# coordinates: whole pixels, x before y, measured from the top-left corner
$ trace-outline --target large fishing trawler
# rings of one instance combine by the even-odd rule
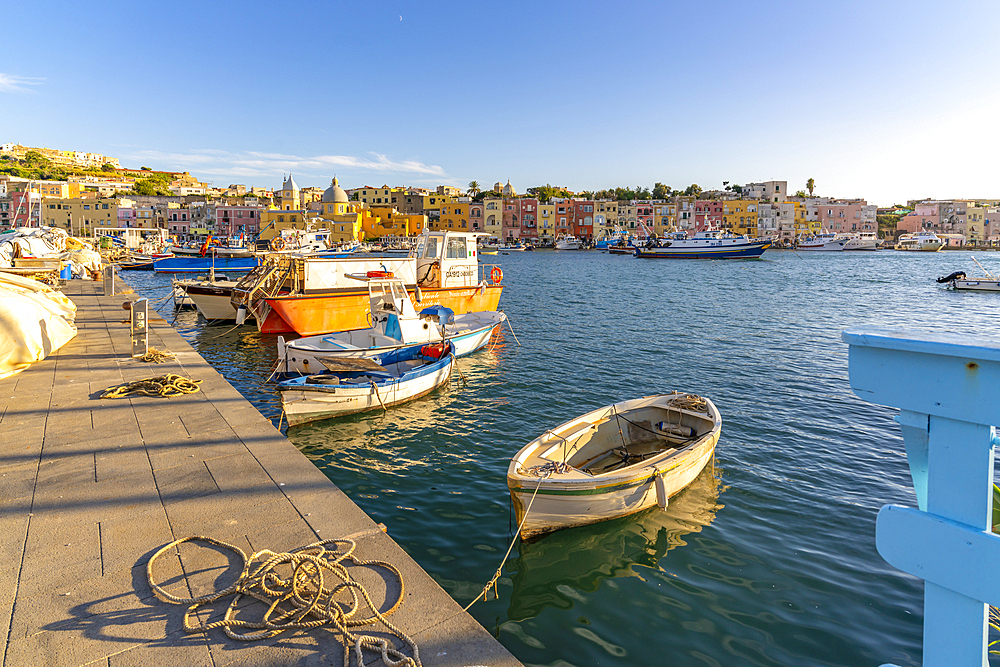
[[[441,304],[459,314],[480,311],[496,311],[503,288],[501,270],[498,266],[479,264],[476,234],[450,231],[424,231],[406,258],[360,257],[336,259],[301,256],[270,256],[256,269],[244,277],[233,290],[232,303],[238,313],[237,322],[245,315],[253,315],[261,333],[296,333],[305,336],[370,327],[372,323],[367,286],[347,276],[352,273],[401,278],[418,308]]]

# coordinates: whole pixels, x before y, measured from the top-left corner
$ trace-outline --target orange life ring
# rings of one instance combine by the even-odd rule
[[[498,267],[493,267],[491,274],[491,278],[494,284],[498,284],[502,281],[503,275],[502,270]]]
[[[280,251],[284,249],[285,245],[284,239],[280,235],[271,240],[270,246],[272,250],[276,251]]]

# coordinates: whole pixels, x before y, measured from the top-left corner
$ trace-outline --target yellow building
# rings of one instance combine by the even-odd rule
[[[71,235],[89,235],[92,229],[99,227],[118,227],[118,200],[101,198],[81,198],[43,197],[41,215],[43,225],[62,228],[69,231]]]
[[[678,230],[677,225],[677,204],[669,202],[653,203],[653,217],[654,233],[661,235]]]
[[[281,209],[287,211],[296,210],[302,208],[300,188],[295,182],[290,173],[279,194],[278,192],[276,198],[276,205]]]
[[[370,225],[364,228],[366,238],[372,239],[390,236],[408,236],[420,234],[428,226],[426,216],[419,214],[408,214],[400,213],[393,205],[376,205],[371,208],[374,218]]]
[[[722,202],[723,214],[723,227],[732,231],[737,234],[756,235],[758,216],[758,202],[754,200],[726,200]],[[800,209],[797,205],[796,212]]]
[[[487,198],[483,200],[484,208],[483,231],[498,238],[502,235],[502,222],[503,200],[499,198]]]
[[[390,188],[387,184],[379,188],[364,187],[354,190],[353,194],[357,197],[357,201],[370,206],[385,205],[396,203],[392,201],[392,197],[404,191],[400,188]]]
[[[555,229],[556,225],[555,220],[556,212],[556,208],[555,204],[547,203],[539,203],[538,208],[537,225],[538,238],[547,243],[554,239],[556,235]],[[498,229],[497,236],[501,233]]]
[[[469,231],[469,214],[470,202],[464,201],[450,201],[442,205],[440,209],[440,218],[436,221],[431,223],[431,227],[432,231],[443,230]]]
[[[302,210],[265,209],[260,212],[261,239],[270,239],[278,236],[282,229],[306,229],[307,223],[314,216],[310,216],[308,211]]]

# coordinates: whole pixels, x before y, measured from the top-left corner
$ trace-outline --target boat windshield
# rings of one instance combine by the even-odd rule
[[[440,255],[441,237],[428,237],[426,241],[426,245],[424,250],[423,257],[426,258],[437,259]]]
[[[447,259],[466,259],[468,255],[467,255],[465,238],[461,237],[452,237],[448,239],[447,250]]]

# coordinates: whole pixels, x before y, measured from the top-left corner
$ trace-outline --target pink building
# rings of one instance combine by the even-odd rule
[[[695,225],[695,231],[702,231],[708,229],[721,229],[723,226],[723,202],[719,200],[697,200],[694,205]]]
[[[849,233],[862,231],[873,232],[877,231],[877,223],[876,216],[877,208],[873,205],[869,205],[863,200],[846,201],[817,204],[816,214],[823,230],[838,233]]]
[[[515,241],[519,239],[537,239],[537,221],[539,201],[534,198],[520,198],[516,199],[504,199],[503,204],[502,231],[503,238],[509,241]]]
[[[189,220],[190,212],[186,209],[168,209],[165,214],[166,224],[166,228],[170,231],[171,235],[180,235],[187,236],[189,229]]]
[[[243,234],[256,236],[260,231],[260,218],[261,206],[235,205],[233,206],[217,206],[216,211],[215,223],[216,234],[220,236],[236,236]]]
[[[925,203],[923,204],[917,204],[912,212],[901,218],[897,225],[897,231],[900,233],[914,233],[920,230],[936,230],[940,228],[939,206],[935,203]]]
[[[469,215],[471,232],[480,232],[484,231],[484,220],[485,204],[482,202],[471,202],[469,206]]]
[[[137,220],[136,209],[129,207],[119,207],[117,211],[117,226],[120,228],[138,227]]]

